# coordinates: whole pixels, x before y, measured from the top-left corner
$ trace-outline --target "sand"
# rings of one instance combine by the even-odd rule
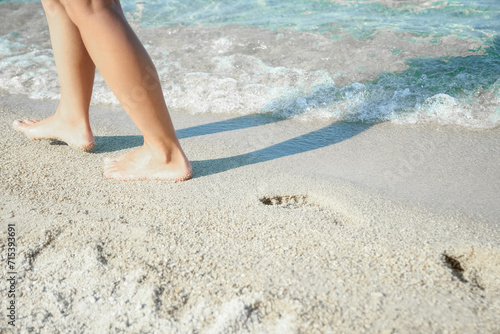
[[[97,140],[96,153],[82,153],[56,142],[28,140],[9,127],[14,118],[47,116],[57,107],[54,101],[33,101],[22,96],[4,95],[0,96],[0,225],[1,274],[0,333],[364,333],[500,333],[500,208],[499,201],[500,129],[480,130],[431,125],[357,124],[278,120],[266,116],[194,115],[171,112],[182,144],[194,167],[194,178],[186,182],[170,183],[154,181],[118,182],[102,178],[103,159],[131,149],[142,142],[140,134],[121,108],[92,107],[91,118]],[[7,324],[7,224],[15,224],[17,240],[16,331]]]

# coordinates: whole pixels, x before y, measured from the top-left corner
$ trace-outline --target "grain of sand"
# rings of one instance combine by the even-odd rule
[[[19,96],[3,96],[0,108],[0,223],[1,274],[0,333],[12,332],[6,321],[6,225],[14,222],[17,230],[17,332],[24,333],[401,333],[443,332],[490,333],[500,332],[500,250],[498,202],[499,129],[483,132],[421,126],[405,128],[382,124],[374,126],[345,125],[343,137],[330,145],[279,155],[280,149],[289,149],[286,136],[295,144],[323,126],[263,120],[259,126],[237,129],[218,127],[233,122],[222,115],[194,116],[172,113],[183,145],[195,168],[195,178],[183,183],[109,181],[102,177],[103,159],[142,144],[139,133],[121,109],[93,107],[92,116],[97,142],[96,153],[81,153],[59,143],[29,141],[9,128],[12,119],[34,115],[45,117],[55,108],[54,102],[31,101]],[[406,142],[416,142],[420,138],[431,138],[431,145],[407,167],[400,164],[407,158]],[[463,151],[459,155],[449,151],[448,140],[461,140]]]

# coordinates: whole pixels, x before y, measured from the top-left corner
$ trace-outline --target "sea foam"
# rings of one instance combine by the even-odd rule
[[[435,123],[480,128],[495,128],[500,122],[499,97],[500,59],[497,40],[490,38],[492,25],[484,25],[482,38],[471,32],[463,36],[448,30],[454,24],[449,17],[458,13],[456,8],[460,3],[427,8],[420,2],[411,10],[381,2],[377,4],[385,14],[392,13],[391,22],[407,18],[412,22],[415,33],[407,26],[378,23],[377,29],[368,31],[362,22],[374,24],[375,14],[370,14],[368,5],[355,1],[356,8],[365,10],[359,22],[362,33],[357,33],[345,17],[330,18],[330,26],[305,31],[297,27],[259,26],[252,8],[240,25],[231,24],[229,8],[222,3],[209,9],[225,15],[218,25],[212,16],[199,17],[197,22],[186,22],[188,7],[182,5],[176,11],[183,11],[186,25],[169,26],[150,11],[160,4],[137,4],[124,1],[124,7],[130,20],[151,56],[159,74],[166,101],[171,109],[193,114],[206,113],[225,113],[241,115],[264,113],[280,118],[295,118],[301,120],[327,119],[354,122]],[[60,89],[43,11],[39,4],[0,4],[1,9],[13,12],[6,17],[8,27],[0,37],[0,89],[13,94],[24,94],[34,99],[60,99]],[[426,10],[432,10],[432,16],[441,16],[446,21],[440,34],[420,34],[418,19]],[[118,105],[118,101],[97,72],[92,103]],[[327,20],[317,9],[314,4],[305,1],[300,15],[308,22]],[[345,14],[352,10],[352,5],[337,1],[333,4]],[[468,20],[477,20],[478,11],[468,14],[462,11],[460,15]],[[164,5],[160,12],[172,11],[171,5]],[[265,1],[260,7],[279,6]],[[482,7],[484,11],[497,12],[495,8]],[[203,3],[193,2],[198,8]],[[282,11],[293,10],[283,6]],[[462,32],[464,27],[455,27]]]

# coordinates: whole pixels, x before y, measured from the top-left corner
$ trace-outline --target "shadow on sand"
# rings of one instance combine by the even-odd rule
[[[368,124],[337,122],[320,129],[308,133],[270,146],[247,153],[230,157],[207,160],[196,161],[192,161],[193,169],[195,172],[194,177],[200,177],[220,173],[232,169],[244,166],[272,160],[314,150],[341,142],[355,136],[372,126]]]
[[[410,104],[415,105],[429,97],[442,93],[455,97],[463,96],[464,92],[470,92],[477,88],[490,88],[497,81],[500,74],[500,38],[497,36],[485,54],[465,57],[457,57],[419,58],[407,60],[409,68],[400,73],[381,73],[373,83],[389,78],[390,85],[386,87],[390,96],[392,89],[407,89],[415,93]],[[200,177],[220,173],[231,169],[276,159],[317,149],[327,146],[336,144],[353,137],[366,130],[374,124],[349,122],[335,122],[325,127],[274,145],[236,156],[208,160],[192,161],[195,177]],[[267,115],[249,115],[178,130],[177,135],[181,139],[260,126],[284,120]],[[143,141],[141,136],[102,136],[96,138],[96,151],[101,152],[108,152],[135,147],[142,145]],[[338,88],[324,86],[309,95],[305,94],[302,99],[312,103],[308,103],[308,109],[313,109],[333,102],[342,97],[332,93]],[[269,103],[276,106],[288,106],[292,105],[296,113],[306,112],[286,98]],[[466,80],[462,79],[468,74],[475,75],[476,80]],[[420,78],[426,78],[428,86],[424,90]],[[358,119],[355,112],[348,117],[354,120]],[[316,101],[319,93],[324,100]],[[385,101],[367,101],[377,104]],[[401,106],[401,112],[405,112],[405,106]]]
[[[364,131],[371,126],[370,124],[337,122],[322,128],[274,145],[236,156],[208,160],[192,161],[195,178],[220,173],[232,169],[244,166],[272,160],[313,150],[338,143],[350,138]],[[179,139],[183,139],[193,137],[260,126],[281,121],[283,120],[264,115],[249,115],[177,130]],[[111,152],[136,147],[143,144],[142,136],[133,135],[131,136],[102,136],[96,137],[96,152]]]

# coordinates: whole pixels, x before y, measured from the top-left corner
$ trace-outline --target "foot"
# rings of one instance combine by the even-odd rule
[[[176,157],[167,162],[160,160],[154,158],[152,153],[145,145],[120,157],[105,160],[104,173],[104,177],[112,179],[129,181],[132,180],[151,180],[182,181],[192,178],[192,169],[191,165],[185,156],[181,151],[177,152]]]
[[[95,144],[93,135],[89,127],[81,124],[74,125],[61,120],[55,115],[41,121],[33,120],[15,120],[12,125],[15,130],[26,135],[29,138],[34,140],[49,139],[59,140],[66,143],[71,147],[79,150],[88,151],[92,150]]]

